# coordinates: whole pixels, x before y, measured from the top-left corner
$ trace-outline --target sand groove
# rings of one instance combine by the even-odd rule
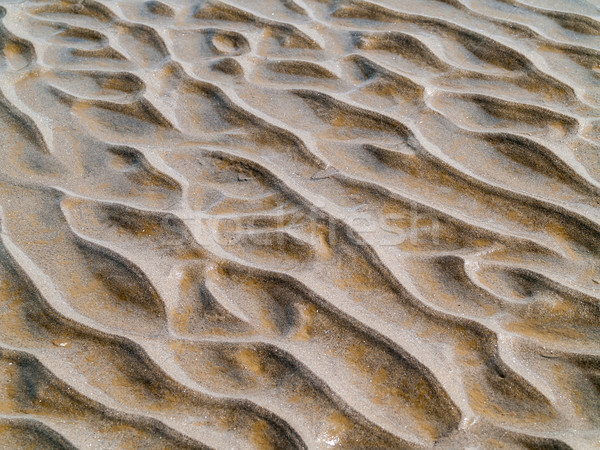
[[[600,441],[600,10],[589,2],[493,0],[122,0],[0,0],[0,131],[3,138],[0,191],[0,442],[3,446],[53,448],[253,448],[457,448],[472,445],[484,448],[589,448]]]

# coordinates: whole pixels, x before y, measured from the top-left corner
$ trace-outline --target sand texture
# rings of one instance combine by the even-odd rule
[[[593,0],[39,0],[0,0],[0,448],[528,448],[596,448],[600,443],[600,12]]]

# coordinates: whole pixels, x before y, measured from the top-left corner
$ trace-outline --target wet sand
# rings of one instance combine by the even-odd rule
[[[600,10],[587,0],[408,0],[64,1],[2,0],[0,8],[0,443],[3,448],[329,448],[593,448],[600,440]]]

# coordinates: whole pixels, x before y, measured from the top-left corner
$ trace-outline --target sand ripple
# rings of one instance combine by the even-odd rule
[[[2,135],[0,177],[0,441],[4,447],[187,448],[329,448],[467,447],[589,448],[600,441],[600,12],[588,1],[494,0],[207,0],[62,0],[0,0],[0,130]]]

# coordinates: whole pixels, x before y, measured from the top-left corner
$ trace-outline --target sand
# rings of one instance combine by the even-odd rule
[[[2,448],[474,448],[593,448],[600,440],[600,11],[592,0],[268,0],[62,1],[2,0],[0,6],[0,442]]]

